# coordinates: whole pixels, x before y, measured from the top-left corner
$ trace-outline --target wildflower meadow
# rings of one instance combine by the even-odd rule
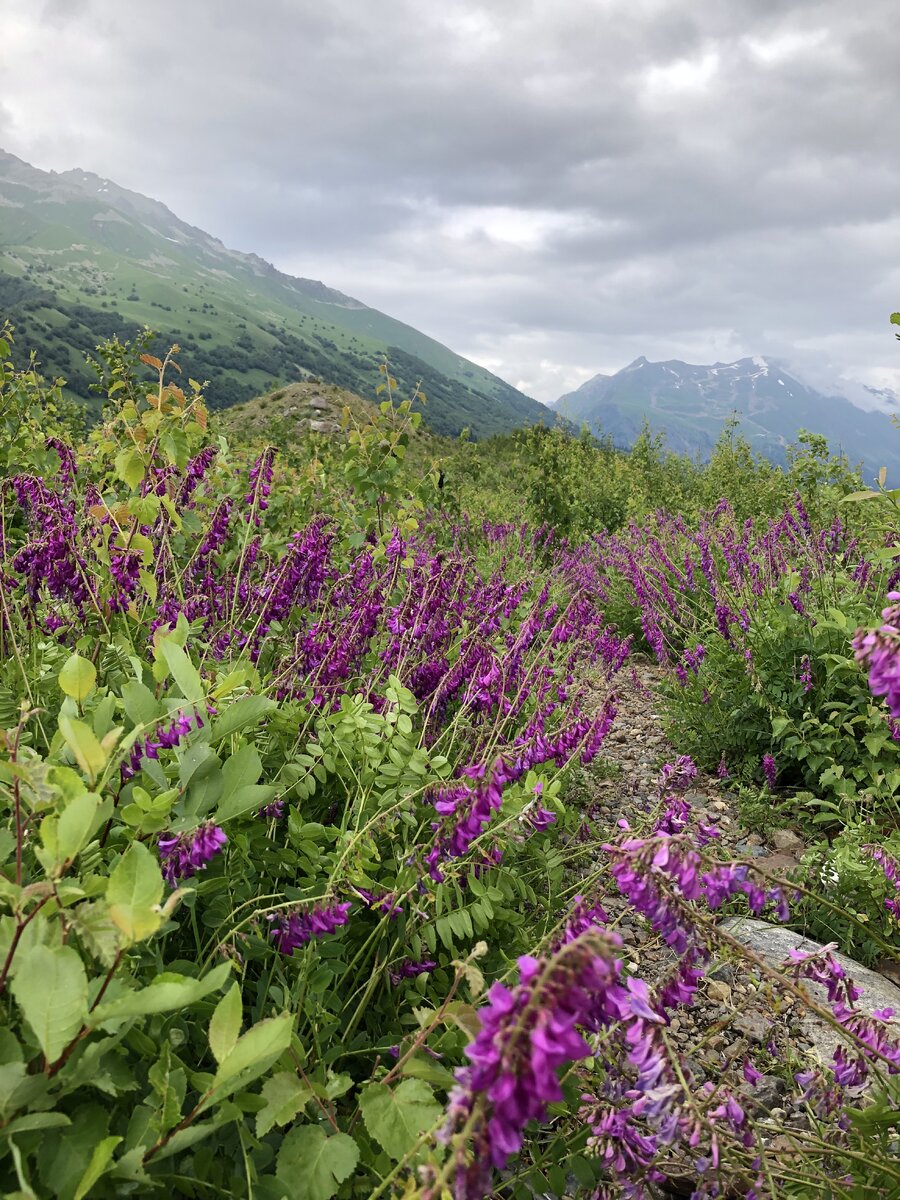
[[[646,434],[631,455],[558,427],[473,443],[441,443],[423,433],[421,395],[400,400],[385,363],[380,406],[346,416],[341,438],[276,439],[228,432],[176,351],[154,357],[147,341],[102,346],[95,363],[104,419],[88,430],[55,385],[10,365],[10,329],[0,339],[0,1000],[0,1175],[6,1197],[74,1199],[158,1195],[276,1200],[713,1197],[861,1199],[900,1195],[900,1013],[869,1009],[841,954],[869,965],[900,961],[900,523],[886,482],[871,489],[811,435],[797,443],[786,471],[754,459],[730,431],[707,466],[676,458]],[[767,1036],[749,1041],[714,1073],[673,1036],[725,963],[739,964],[767,1012],[804,1011],[829,1028],[834,1050],[818,1057]],[[583,798],[604,775],[623,683],[639,661],[661,668],[660,717],[672,748],[640,813],[590,821]],[[701,774],[732,790],[747,828],[797,828],[805,849],[790,875],[733,853],[693,800]],[[826,946],[771,964],[740,939],[742,918],[798,930]],[[659,948],[652,971],[635,960],[626,929]],[[738,1014],[725,1007],[696,1037],[697,1050]]]

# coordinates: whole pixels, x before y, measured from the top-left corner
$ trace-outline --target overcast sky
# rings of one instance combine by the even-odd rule
[[[540,399],[551,400],[598,372],[615,371],[639,355],[704,362],[756,353],[777,355],[821,380],[842,375],[900,388],[900,350],[887,319],[900,305],[900,6],[892,0],[144,0],[0,0],[0,146],[44,169],[85,168],[164,201],[181,217],[293,274],[317,278],[429,333]]]

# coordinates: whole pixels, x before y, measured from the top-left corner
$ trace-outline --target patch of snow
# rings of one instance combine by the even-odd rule
[[[768,374],[768,364],[765,359],[760,356],[753,356],[752,359],[753,363],[759,368],[762,374]]]
[[[777,383],[781,386],[785,386],[784,382],[780,377],[777,381]]]

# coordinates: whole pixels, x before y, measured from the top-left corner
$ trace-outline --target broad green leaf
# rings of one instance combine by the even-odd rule
[[[210,733],[210,742],[214,744],[225,737],[249,727],[255,726],[265,717],[278,708],[277,702],[267,697],[257,695],[243,696],[228,706],[212,726]]]
[[[179,1065],[173,1068],[170,1044],[168,1040],[163,1040],[160,1058],[148,1070],[148,1079],[156,1098],[152,1127],[156,1139],[171,1130],[181,1118],[183,1104],[186,1091],[186,1077],[184,1069]]]
[[[72,927],[87,950],[105,966],[112,966],[121,944],[121,932],[111,918],[108,906],[103,900],[78,904],[72,911]]]
[[[135,841],[111,873],[107,890],[107,900],[110,918],[131,944],[152,936],[163,920],[158,908],[164,891],[164,883],[160,868],[153,854],[141,843]]]
[[[96,793],[85,791],[71,800],[61,814],[48,816],[41,823],[41,838],[44,852],[41,857],[44,866],[52,875],[60,872],[66,863],[71,862],[88,842],[94,828],[100,798]]]
[[[203,1122],[196,1121],[186,1128],[175,1133],[162,1150],[154,1156],[153,1162],[157,1163],[182,1152],[201,1141],[224,1126],[242,1117],[241,1111],[233,1104],[223,1104],[211,1120]]]
[[[241,990],[238,983],[234,982],[218,1004],[210,1021],[209,1030],[209,1044],[217,1063],[221,1065],[234,1048],[239,1036],[242,1020],[242,1005]]]
[[[144,478],[145,466],[142,456],[136,448],[130,447],[119,452],[115,459],[114,466],[116,474],[129,488],[133,489],[137,488]]]
[[[359,1149],[353,1138],[343,1132],[328,1136],[319,1126],[303,1125],[289,1131],[280,1148],[277,1160],[277,1174],[292,1200],[329,1200],[337,1191],[341,1183],[352,1175],[359,1158]]]
[[[218,1092],[223,1087],[233,1090],[229,1085],[239,1081],[242,1086],[268,1069],[290,1045],[293,1025],[293,1014],[286,1012],[275,1017],[261,1020],[238,1039],[233,1048],[220,1064],[213,1081],[213,1089]]]
[[[422,1053],[417,1053],[407,1060],[402,1069],[402,1075],[425,1080],[427,1082],[448,1090],[454,1086],[455,1080],[453,1073],[439,1063]]]
[[[245,786],[257,783],[262,772],[262,763],[258,752],[255,746],[251,744],[242,746],[226,760],[222,768],[224,785],[223,803],[227,801],[230,794]]]
[[[48,1113],[35,1113],[27,1114],[13,1120],[2,1129],[2,1136],[10,1137],[16,1134],[46,1129],[66,1127],[72,1124],[66,1114],[50,1112]]]
[[[145,988],[125,994],[98,1006],[90,1013],[90,1024],[95,1026],[101,1025],[108,1021],[125,1019],[189,1007],[223,985],[230,974],[232,964],[224,963],[200,979],[168,972],[158,977]]]
[[[185,790],[194,778],[201,778],[220,767],[220,761],[217,756],[205,742],[194,742],[179,752],[179,784],[181,790]]]
[[[205,705],[205,692],[199,674],[184,649],[168,636],[160,641],[157,650],[157,658],[161,657],[187,700],[193,704]]]
[[[82,721],[61,714],[58,720],[59,730],[74,756],[80,768],[89,779],[92,784],[104,769],[108,755],[91,728]]]
[[[19,951],[16,974],[12,984],[12,992],[25,1018],[32,1029],[48,1062],[54,1063],[85,1024],[88,1008],[88,985],[84,966],[77,952],[70,946],[51,947],[37,944],[32,946],[23,954]]]
[[[149,570],[141,569],[139,572],[139,579],[152,604],[156,603],[158,592],[158,584],[154,575]]]
[[[414,1147],[423,1133],[431,1128],[440,1119],[443,1109],[434,1097],[432,1089],[421,1079],[409,1078],[404,1080],[393,1090],[384,1084],[374,1083],[365,1088],[360,1099],[360,1107],[367,1130],[377,1140],[392,1159],[399,1160]]]
[[[105,1173],[111,1162],[115,1150],[123,1139],[116,1136],[110,1136],[95,1145],[90,1162],[75,1191],[73,1200],[83,1200],[94,1186]]]
[[[66,860],[72,860],[86,844],[95,827],[98,807],[101,801],[100,796],[92,792],[85,792],[70,801],[59,817],[57,833],[59,856]]]
[[[80,702],[88,696],[95,686],[97,674],[94,664],[89,660],[74,652],[63,666],[58,676],[59,685],[65,694]]]
[[[871,499],[879,499],[880,492],[867,489],[847,494],[841,498],[840,503],[845,503],[858,502]]]
[[[126,713],[135,726],[149,725],[156,721],[163,711],[163,707],[155,697],[152,691],[143,684],[137,680],[129,680],[122,687],[121,691]]]
[[[298,1079],[295,1073],[288,1071],[279,1072],[266,1080],[262,1089],[262,1095],[267,1105],[257,1113],[256,1120],[256,1135],[261,1138],[275,1126],[282,1126],[291,1122],[314,1095],[312,1088]]]
[[[26,1077],[26,1065],[24,1061],[13,1061],[0,1064],[0,1116],[4,1120],[19,1107],[17,1103],[17,1094],[19,1089]]]
[[[255,811],[272,801],[279,791],[275,786],[251,784],[242,787],[232,793],[230,797],[220,803],[216,811],[216,821],[221,823],[251,811]]]

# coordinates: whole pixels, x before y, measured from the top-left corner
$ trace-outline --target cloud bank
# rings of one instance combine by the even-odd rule
[[[900,351],[886,320],[900,305],[900,22],[891,0],[593,0],[457,0],[441,6],[406,0],[259,0],[252,6],[236,0],[147,0],[139,7],[112,0],[6,0],[0,64],[0,146],[44,168],[84,167],[156,198],[235,248],[256,251],[290,273],[318,278],[428,332],[542,400],[552,399],[599,371],[614,371],[638,355],[708,362],[752,353],[773,354],[823,381],[841,376],[900,386]]]

